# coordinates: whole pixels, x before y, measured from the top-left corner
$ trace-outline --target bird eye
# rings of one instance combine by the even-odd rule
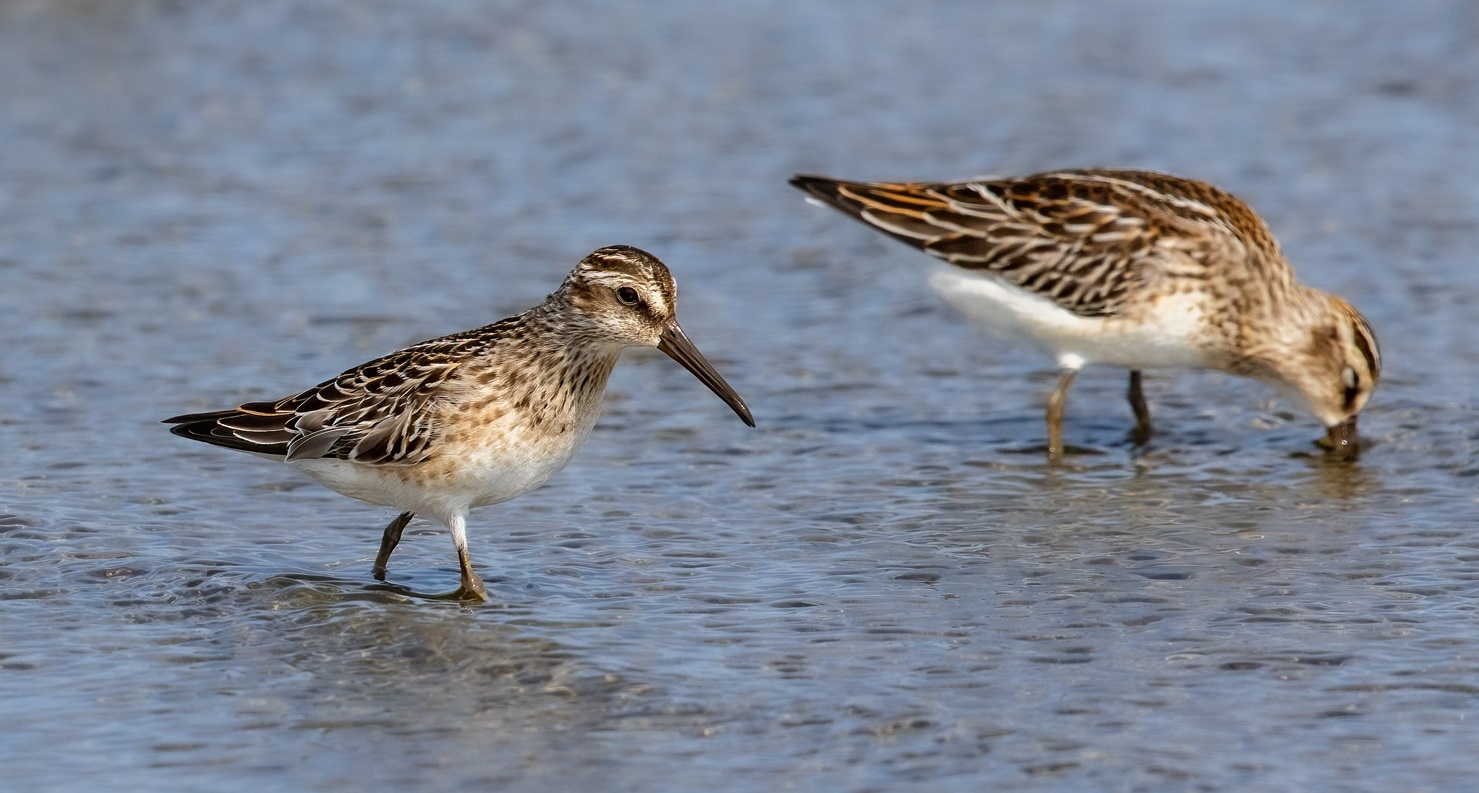
[[[627,305],[636,305],[639,300],[639,294],[634,288],[627,286],[622,286],[615,292],[620,302]]]
[[[1352,368],[1348,367],[1343,370],[1342,375],[1344,390],[1344,399],[1345,403],[1348,408],[1353,405],[1360,393],[1360,379],[1359,374]]]

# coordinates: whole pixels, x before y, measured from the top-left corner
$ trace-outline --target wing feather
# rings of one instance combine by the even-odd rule
[[[955,183],[861,183],[798,175],[791,183],[831,206],[891,236],[963,269],[987,272],[1025,290],[1047,297],[1066,309],[1084,317],[1120,314],[1127,297],[1151,280],[1163,277],[1203,277],[1208,256],[1247,258],[1244,239],[1267,246],[1275,255],[1257,260],[1283,262],[1261,222],[1238,199],[1202,183],[1151,172],[1081,170]]]
[[[166,420],[175,434],[230,448],[282,456],[286,461],[332,458],[375,464],[412,464],[425,460],[431,443],[441,431],[435,407],[467,358],[503,337],[501,325],[518,320],[514,317],[494,325],[417,344],[349,370],[310,389],[276,401],[246,403],[233,410],[178,416]]]

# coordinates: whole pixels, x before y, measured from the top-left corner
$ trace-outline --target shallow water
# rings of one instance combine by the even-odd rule
[[[0,5],[0,442],[0,764],[14,789],[417,790],[1468,790],[1477,773],[1479,570],[1475,318],[1479,13],[1465,3],[1124,4],[1113,14],[1079,3],[175,3],[18,0]],[[1208,374],[1151,374],[1146,385],[1160,433],[1145,452],[1131,450],[1122,371],[1088,370],[1069,402],[1067,465],[1044,464],[1041,404],[1055,377],[1046,360],[969,328],[926,290],[913,252],[804,202],[784,181],[795,170],[864,178],[951,178],[1070,165],[1148,166],[1207,178],[1242,195],[1267,216],[1306,281],[1349,297],[1373,320],[1384,346],[1387,377],[1361,424],[1373,447],[1354,465],[1315,455],[1316,423],[1257,385]],[[457,580],[449,541],[434,525],[413,523],[382,586],[368,572],[388,511],[350,502],[275,465],[169,437],[158,418],[287,393],[408,342],[488,322],[538,302],[589,249],[619,241],[652,249],[678,274],[685,329],[755,409],[755,432],[665,357],[630,352],[614,376],[602,422],[578,460],[541,492],[473,514],[471,548],[497,602],[473,609],[410,594],[449,590]]]

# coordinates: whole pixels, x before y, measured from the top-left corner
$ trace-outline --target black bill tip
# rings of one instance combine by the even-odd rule
[[[673,321],[660,336],[658,348],[693,374],[728,405],[750,428],[755,426],[752,414],[742,398],[710,364],[687,337],[677,323]]]
[[[1360,448],[1356,416],[1352,416],[1344,421],[1328,427],[1326,437],[1316,442],[1332,456],[1342,459],[1352,459],[1356,457]]]

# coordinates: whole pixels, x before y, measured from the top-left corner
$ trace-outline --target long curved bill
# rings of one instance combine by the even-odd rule
[[[693,374],[718,396],[749,426],[755,426],[751,413],[742,398],[709,363],[675,321],[670,323],[660,336],[658,348]]]
[[[1359,451],[1359,439],[1357,431],[1357,416],[1352,416],[1345,421],[1328,427],[1326,437],[1321,441],[1320,445],[1333,455],[1345,458],[1354,458]]]

